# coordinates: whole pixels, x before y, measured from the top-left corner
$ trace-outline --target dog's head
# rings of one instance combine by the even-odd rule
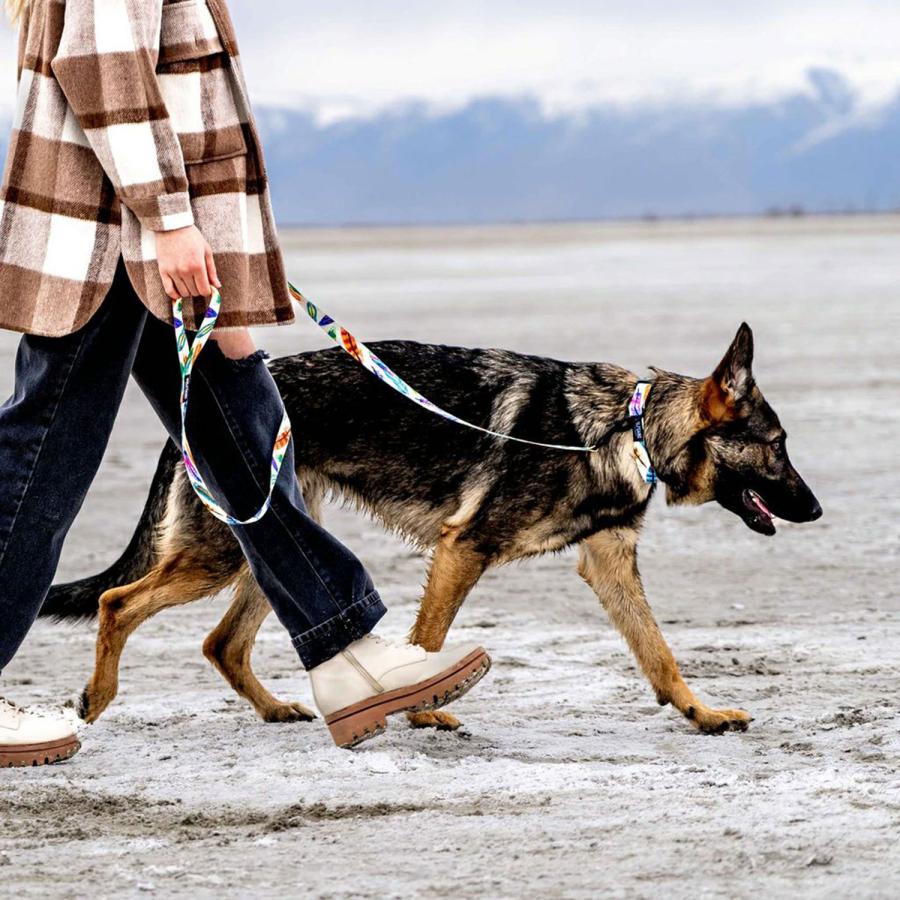
[[[668,500],[677,503],[703,503],[713,500],[740,517],[750,529],[765,535],[773,535],[776,531],[773,519],[777,517],[794,522],[811,522],[822,515],[821,505],[791,463],[786,449],[786,434],[775,412],[766,401],[756,384],[752,373],[753,337],[751,329],[744,322],[715,372],[700,384],[699,428],[684,447],[677,477],[668,486]]]

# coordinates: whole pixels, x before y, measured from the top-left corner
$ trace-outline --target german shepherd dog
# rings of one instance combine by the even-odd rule
[[[671,703],[703,733],[746,729],[751,717],[739,709],[710,709],[689,690],[647,603],[636,563],[638,537],[654,486],[645,482],[634,461],[631,429],[621,427],[639,376],[611,364],[565,362],[494,349],[467,349],[392,340],[371,345],[379,357],[423,392],[459,416],[496,431],[535,441],[598,447],[590,453],[546,449],[494,438],[438,418],[392,391],[339,349],[302,353],[268,362],[294,426],[298,478],[311,515],[318,518],[326,495],[351,501],[423,550],[431,551],[427,583],[410,639],[431,652],[441,647],[460,606],[487,567],[579,545],[578,571],[597,594],[612,621],[626,639],[661,705]],[[167,607],[191,602],[232,586],[234,596],[225,617],[204,642],[203,652],[229,683],[267,721],[307,720],[315,715],[300,704],[277,701],[256,678],[249,663],[255,636],[269,609],[229,528],[207,513],[187,482],[177,447],[170,441],[161,455],[140,522],[123,556],[104,573],[51,588],[41,614],[67,620],[99,616],[96,669],[80,700],[80,715],[89,722],[96,720],[117,694],[119,660],[128,636],[146,619]],[[774,517],[805,523],[820,517],[822,507],[789,461],[785,431],[752,376],[753,336],[744,323],[711,377],[692,378],[656,369],[644,416],[644,441],[670,504],[700,504],[715,500],[763,536],[775,534]],[[460,723],[445,711],[409,714],[413,725],[455,728]]]

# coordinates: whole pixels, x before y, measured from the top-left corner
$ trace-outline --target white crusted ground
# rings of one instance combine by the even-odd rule
[[[85,731],[83,752],[68,765],[0,774],[0,896],[163,896],[736,896],[895,897],[900,891],[900,745],[897,688],[900,671],[898,408],[897,218],[869,220],[572,226],[459,230],[301,232],[290,235],[289,267],[294,280],[361,335],[502,346],[550,355],[669,367],[698,374],[713,366],[743,317],[756,329],[759,383],[785,421],[795,462],[819,494],[827,515],[812,527],[786,527],[766,541],[721,509],[670,510],[655,502],[640,556],[648,593],[690,684],[711,703],[744,706],[756,717],[749,733],[700,737],[669,708],[660,709],[566,553],[487,574],[460,615],[454,638],[481,640],[494,655],[494,669],[476,690],[453,708],[466,724],[457,734],[413,732],[396,719],[386,735],[351,752],[336,750],[322,724],[264,725],[226,687],[199,654],[200,643],[224,607],[222,599],[164,614],[141,630],[126,651],[120,697],[99,724]],[[153,469],[162,434],[138,393],[131,389],[101,475],[66,545],[61,578],[97,570],[124,547]],[[78,691],[91,668],[92,629],[40,625],[2,679],[2,691],[23,702],[59,700]],[[370,565],[392,609],[383,630],[400,636],[411,622],[424,563],[395,540],[348,512],[334,512],[328,520]],[[270,621],[261,636],[255,666],[278,695],[310,702],[308,686],[283,633]],[[323,345],[309,325],[259,331],[259,339],[275,354]],[[0,334],[2,388],[9,389],[15,336]]]

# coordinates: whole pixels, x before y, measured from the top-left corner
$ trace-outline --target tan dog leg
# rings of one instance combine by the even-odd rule
[[[233,577],[233,572],[226,578],[217,578],[194,553],[184,551],[169,554],[142,578],[130,584],[108,590],[100,597],[95,671],[82,695],[79,706],[79,715],[88,722],[94,722],[116,696],[118,688],[118,672],[121,655],[129,635],[145,621],[165,608],[185,604],[213,594],[226,587]]]
[[[222,620],[206,639],[203,646],[203,653],[236,692],[250,702],[260,717],[267,722],[285,722],[308,721],[316,718],[316,713],[299,703],[283,702],[274,697],[258,680],[251,666],[251,657],[258,630],[271,610],[271,606],[248,568],[244,565],[235,583],[234,599]]]
[[[463,602],[486,568],[486,559],[464,543],[457,540],[456,530],[444,534],[435,549],[429,571],[426,587],[415,624],[410,635],[410,641],[431,652],[441,650],[448,631]],[[409,713],[408,718],[413,727],[434,727],[445,730],[454,730],[460,726],[459,719],[447,712],[438,710],[430,712]]]
[[[720,733],[729,729],[746,730],[751,718],[746,712],[734,709],[717,710],[706,706],[697,699],[683,680],[671,651],[661,633],[646,599],[637,567],[636,556],[637,531],[630,529],[609,529],[582,541],[579,573],[595,591],[615,627],[622,633],[654,690],[660,705],[671,703],[704,733]]]

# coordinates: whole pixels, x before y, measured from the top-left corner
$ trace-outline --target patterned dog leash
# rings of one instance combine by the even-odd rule
[[[183,304],[181,299],[173,301],[173,321],[181,370],[182,386],[180,401],[182,432],[182,455],[189,480],[198,497],[217,519],[231,525],[251,524],[261,519],[270,506],[274,489],[291,436],[291,424],[285,409],[273,446],[268,494],[260,509],[250,518],[241,520],[231,516],[214,499],[198,470],[187,438],[186,423],[189,389],[192,370],[215,325],[221,305],[221,294],[214,289],[209,306],[192,344],[188,342],[183,320]]]
[[[570,446],[533,441],[494,431],[464,420],[445,410],[422,395],[399,376],[373,352],[331,317],[306,298],[293,284],[289,283],[290,293],[298,303],[302,305],[311,319],[324,330],[329,337],[349,354],[368,371],[405,397],[433,413],[457,424],[502,439],[550,449],[577,452],[597,452],[600,446]],[[643,480],[651,485],[658,480],[649,458],[643,432],[643,414],[652,384],[643,381],[638,383],[629,403],[629,418],[623,421],[624,427],[630,427],[633,433],[633,453],[635,462]]]
[[[188,342],[183,319],[183,300],[173,301],[173,321],[181,370],[182,386],[180,401],[182,430],[182,455],[190,483],[203,504],[220,520],[231,525],[249,524],[259,520],[268,510],[291,435],[291,424],[285,409],[273,445],[268,495],[260,509],[248,519],[241,520],[229,515],[214,498],[199,472],[187,438],[186,423],[190,380],[193,367],[216,323],[221,305],[221,295],[215,288],[202,323],[192,343]],[[576,446],[538,442],[494,431],[456,416],[431,401],[408,384],[363,343],[302,295],[293,284],[288,285],[295,300],[302,305],[311,319],[324,330],[329,337],[369,372],[403,396],[432,413],[457,424],[497,438],[543,448],[575,452],[596,452],[600,446]],[[609,433],[630,428],[633,434],[633,459],[645,483],[655,484],[657,477],[649,458],[643,431],[643,414],[652,383],[639,381],[629,402],[629,416],[612,426]]]
[[[294,285],[289,283],[289,289],[295,300],[303,306],[311,319],[324,330],[333,341],[341,347],[368,371],[408,399],[433,413],[457,424],[499,438],[539,447],[578,452],[594,452],[599,448],[593,447],[560,445],[533,441],[493,431],[460,418],[438,406],[420,393],[399,376],[365,345],[313,303],[305,298]]]

